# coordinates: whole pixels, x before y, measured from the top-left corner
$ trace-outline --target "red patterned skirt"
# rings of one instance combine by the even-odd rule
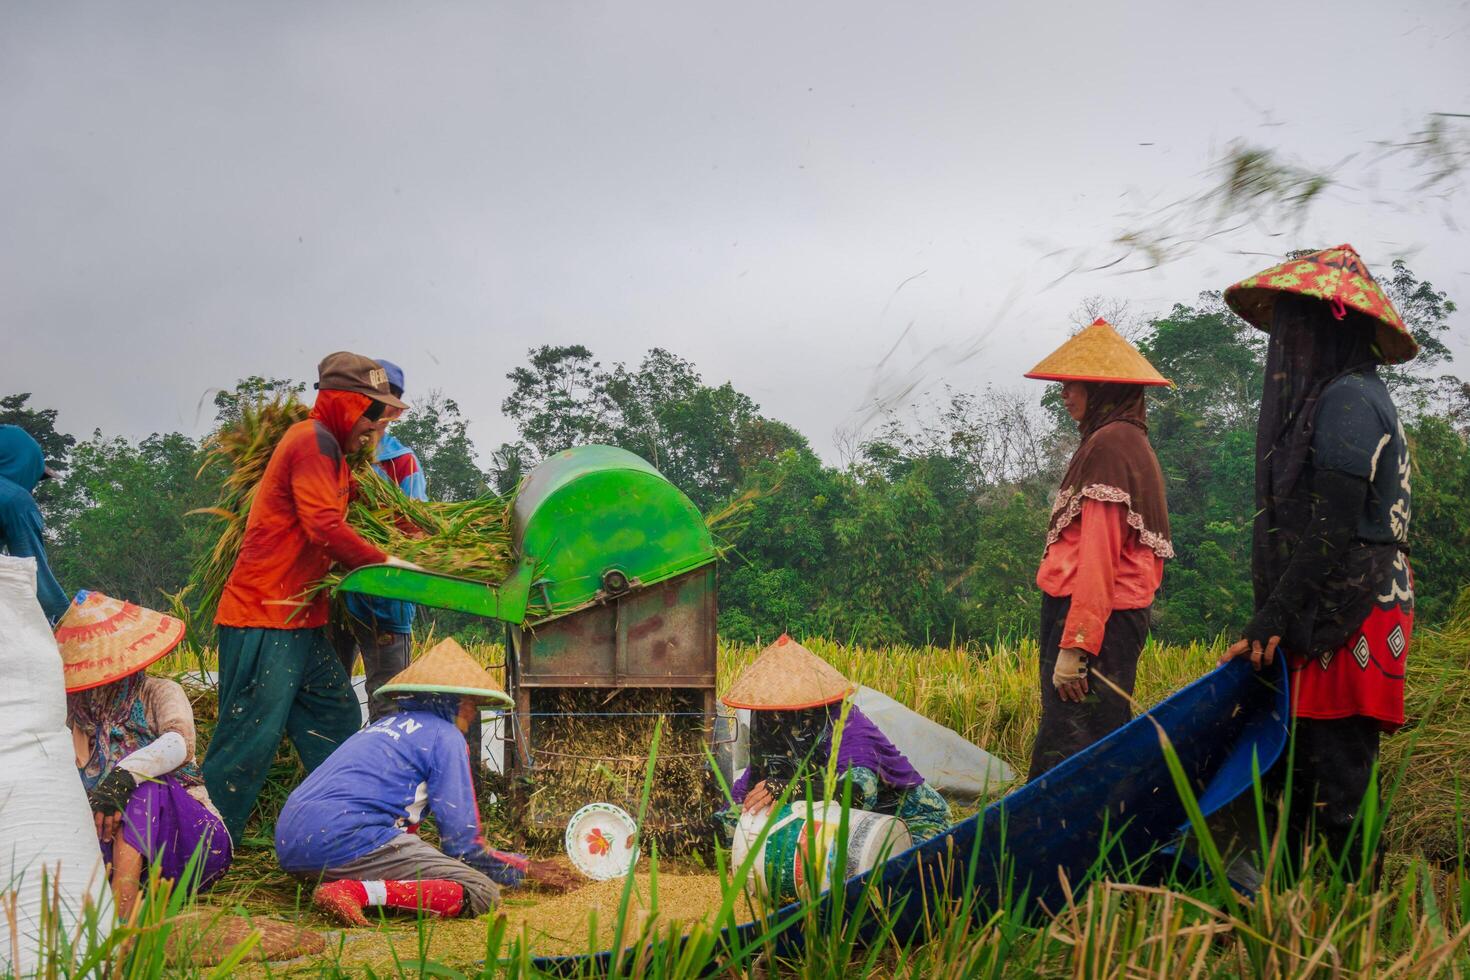
[[[1394,582],[1390,583],[1358,630],[1336,649],[1314,657],[1289,656],[1293,709],[1297,717],[1316,719],[1337,719],[1360,715],[1376,719],[1388,733],[1404,725],[1404,677],[1413,624],[1412,576],[1406,559],[1402,559]]]

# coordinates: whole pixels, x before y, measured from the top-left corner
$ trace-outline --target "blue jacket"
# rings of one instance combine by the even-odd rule
[[[13,556],[35,558],[37,565],[37,597],[48,619],[54,624],[67,609],[68,599],[49,567],[45,551],[43,519],[32,493],[45,471],[44,457],[39,445],[25,430],[13,425],[0,425],[0,545]]]
[[[416,454],[391,434],[385,433],[380,440],[376,454],[376,470],[389,479],[394,479],[396,473],[399,487],[410,499],[427,500],[426,480]],[[366,596],[350,592],[345,599],[349,614],[356,619],[371,625],[380,632],[407,634],[412,632],[415,610],[413,603]]]
[[[380,719],[351,736],[291,793],[275,825],[275,843],[280,866],[289,873],[310,874],[337,867],[369,854],[422,820],[425,809],[433,813],[445,854],[462,859],[485,853],[465,737],[445,715],[453,711],[452,705],[441,712],[408,709]]]

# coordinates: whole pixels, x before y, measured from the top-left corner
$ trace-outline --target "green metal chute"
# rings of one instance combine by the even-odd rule
[[[524,622],[535,572],[533,561],[522,558],[511,576],[497,585],[459,577],[386,565],[363,566],[347,574],[338,587],[340,591],[354,592],[470,614],[517,624]]]
[[[515,572],[503,583],[493,584],[381,565],[357,569],[345,577],[339,589],[478,615],[515,624],[551,620],[628,591],[661,583],[713,562],[718,553],[703,517],[690,500],[643,458],[617,447],[593,445],[573,448],[554,455],[535,468],[517,493],[511,512],[512,545],[519,559]]]

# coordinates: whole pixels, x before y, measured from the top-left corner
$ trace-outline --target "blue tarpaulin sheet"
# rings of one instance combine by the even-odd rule
[[[1189,820],[1165,761],[1160,732],[1170,741],[1206,817],[1220,809],[1253,786],[1253,762],[1264,773],[1284,750],[1288,739],[1289,709],[1285,670],[1279,657],[1275,666],[1258,673],[1242,659],[1220,667],[1167,698],[1146,713],[938,837],[897,856],[872,872],[890,908],[902,900],[892,935],[902,943],[920,927],[925,907],[961,888],[970,876],[981,914],[1024,892],[1034,907],[1056,910],[1064,905],[1061,876],[1078,892],[1104,849],[1110,867],[1145,858],[1181,835]],[[865,900],[865,875],[818,898],[822,916]],[[538,959],[537,967],[556,972],[579,972],[607,967],[612,954]],[[751,941],[779,919],[792,917],[790,906],[764,922],[749,922],[726,931],[725,940],[733,946]],[[787,928],[775,941],[777,955],[793,954],[801,944],[801,927]]]

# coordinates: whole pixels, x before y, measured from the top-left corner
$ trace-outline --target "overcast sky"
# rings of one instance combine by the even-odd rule
[[[509,371],[533,344],[585,342],[607,364],[661,345],[693,361],[710,383],[729,380],[832,456],[835,433],[863,421],[865,402],[911,385],[1024,386],[1018,375],[1065,338],[1081,298],[1101,293],[1153,313],[1262,269],[1286,248],[1351,241],[1383,273],[1394,256],[1470,305],[1469,196],[1425,200],[1399,165],[1361,166],[1372,140],[1406,138],[1432,112],[1470,112],[1470,6],[1462,2],[1000,3],[549,3],[4,3],[0,27],[0,392],[28,390],[73,433],[203,432],[212,391],[250,373],[311,379],[320,356],[344,348],[399,360],[413,390],[442,389],[465,408],[482,456],[514,432],[500,413]],[[1249,228],[1150,273],[1069,275],[1053,249],[1099,249],[1134,210],[1198,192],[1210,163],[1237,137],[1273,147],[1300,163],[1329,167],[1360,153],[1302,229]],[[1470,374],[1467,314],[1459,313],[1452,346]]]

